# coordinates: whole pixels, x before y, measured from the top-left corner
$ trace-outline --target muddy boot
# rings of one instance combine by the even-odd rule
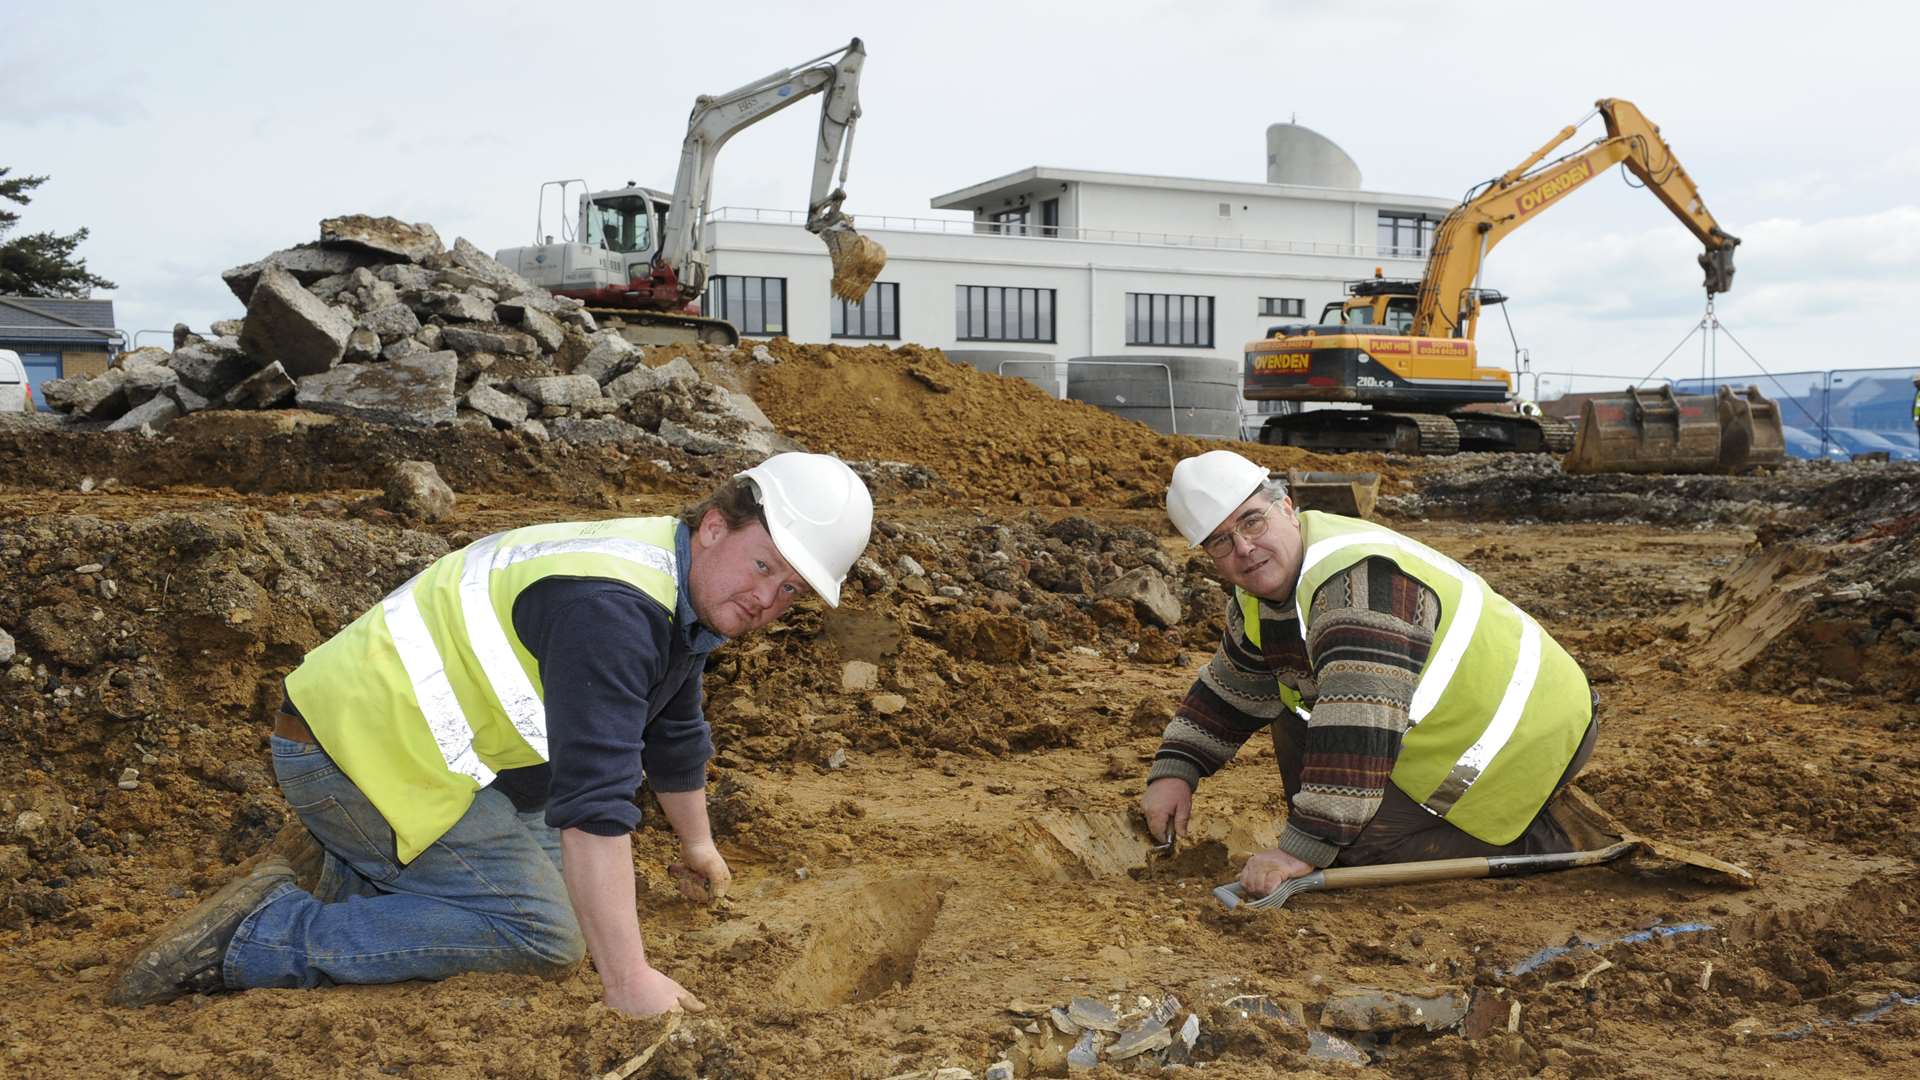
[[[138,1007],[223,988],[222,967],[225,954],[241,922],[260,906],[270,892],[293,879],[293,869],[282,859],[266,859],[148,939],[121,968],[107,997],[110,1004]]]
[[[283,826],[270,844],[258,853],[239,864],[234,877],[244,877],[261,864],[271,861],[283,861],[292,868],[296,885],[304,891],[314,893],[324,868],[325,851],[305,825],[296,817]]]
[[[1577,786],[1569,784],[1560,791],[1549,804],[1548,809],[1553,820],[1568,837],[1576,851],[1598,850],[1619,842],[1628,836],[1626,829]]]

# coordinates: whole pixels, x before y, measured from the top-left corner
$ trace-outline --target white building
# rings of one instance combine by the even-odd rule
[[[938,347],[978,367],[1028,377],[1054,390],[1194,434],[1234,434],[1241,410],[1237,390],[1244,346],[1276,323],[1317,317],[1323,305],[1344,296],[1343,283],[1381,271],[1388,277],[1419,277],[1433,226],[1455,205],[1451,199],[1364,191],[1352,162],[1335,144],[1295,124],[1269,128],[1269,183],[1203,180],[1035,166],[935,197],[932,209],[966,212],[967,218],[855,216],[860,229],[887,248],[888,263],[865,302],[849,305],[832,298],[823,244],[804,230],[802,213],[729,207],[714,211],[707,231],[713,273],[704,307],[752,336],[782,335],[801,342],[913,342]],[[1051,365],[1087,358],[1158,366]],[[1168,383],[1185,420],[1169,420]]]

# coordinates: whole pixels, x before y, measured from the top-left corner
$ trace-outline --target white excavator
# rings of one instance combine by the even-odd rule
[[[708,252],[703,239],[717,153],[733,135],[815,93],[823,96],[806,227],[825,242],[833,267],[833,293],[849,301],[860,301],[886,261],[883,247],[854,230],[852,218],[840,211],[855,125],[860,115],[858,85],[866,51],[857,37],[847,45],[722,94],[695,98],[672,193],[634,185],[595,192],[580,178],[542,184],[534,245],[497,251],[496,258],[528,280],[558,295],[579,298],[603,322],[639,344],[685,343],[738,344],[738,331],[729,323],[699,315],[695,307],[708,281]],[[559,240],[544,229],[548,190],[556,189],[559,206],[578,185],[578,220],[570,223],[561,209]]]

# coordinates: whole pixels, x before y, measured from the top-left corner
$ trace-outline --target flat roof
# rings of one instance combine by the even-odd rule
[[[933,209],[966,209],[979,200],[1006,189],[1043,181],[1105,185],[1261,197],[1276,197],[1330,201],[1362,201],[1439,210],[1453,208],[1457,201],[1437,197],[1361,190],[1161,176],[1155,175],[1033,166],[933,198],[929,203]]]

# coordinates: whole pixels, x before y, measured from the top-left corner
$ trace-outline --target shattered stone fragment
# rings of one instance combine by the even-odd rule
[[[1163,627],[1172,627],[1180,622],[1183,614],[1181,606],[1165,579],[1156,571],[1147,567],[1139,567],[1129,571],[1100,589],[1101,594],[1131,601],[1142,621]]]
[[[1173,1037],[1165,1022],[1149,1018],[1123,1032],[1103,1050],[1103,1055],[1110,1060],[1121,1060],[1152,1051],[1163,1049],[1171,1045]]]
[[[1080,1030],[1079,1026],[1072,1020],[1065,1009],[1055,1007],[1048,1010],[1047,1016],[1054,1028],[1062,1034],[1070,1036],[1076,1036]]]
[[[436,230],[428,223],[406,223],[389,216],[373,217],[362,213],[326,219],[320,222],[320,242],[326,246],[362,250],[396,257],[417,263],[444,251],[444,246]]]
[[[681,449],[691,454],[702,455],[724,454],[736,449],[736,445],[721,438],[691,429],[671,419],[662,418],[657,434],[667,444]]]
[[[442,329],[441,347],[464,353],[486,352],[503,355],[539,356],[539,345],[531,335],[518,331],[495,327],[467,326],[449,326]],[[600,392],[596,383],[593,396],[599,396]]]
[[[1073,998],[1068,1007],[1068,1015],[1078,1027],[1112,1033],[1121,1030],[1121,1018],[1112,1008],[1094,998],[1081,996]]]
[[[297,380],[296,402],[302,407],[319,412],[402,426],[425,427],[452,422],[456,416],[455,381],[458,360],[452,351],[441,351],[381,364],[349,365]]]
[[[1069,1070],[1089,1070],[1098,1066],[1103,1037],[1101,1033],[1091,1030],[1085,1030],[1067,1056]]]
[[[328,371],[341,360],[354,325],[301,286],[293,276],[275,267],[266,269],[252,293],[240,346],[246,353],[265,361],[278,361],[289,374],[299,377]],[[224,392],[226,386],[202,393]]]
[[[264,409],[278,405],[294,393],[295,384],[278,361],[235,384],[220,400],[227,408]]]
[[[106,430],[111,432],[136,431],[145,426],[157,431],[184,413],[179,404],[169,395],[161,394],[123,414],[108,425]]]
[[[860,660],[852,660],[844,663],[841,683],[843,692],[854,692],[876,689],[878,684],[878,667],[871,662]]]
[[[1315,1030],[1309,1033],[1309,1047],[1306,1055],[1311,1059],[1329,1061],[1366,1068],[1372,1063],[1368,1055],[1346,1040],[1326,1032]]]
[[[402,461],[394,466],[386,481],[384,495],[386,506],[396,513],[430,523],[442,521],[451,515],[456,501],[455,494],[430,461]]]
[[[589,377],[577,374],[523,378],[512,383],[514,390],[537,406],[576,406],[588,401],[600,399],[602,395],[600,385]]]
[[[222,396],[227,390],[260,368],[260,364],[245,353],[237,339],[222,338],[211,341],[194,342],[173,353],[167,364],[175,371],[179,383],[210,399]]]
[[[523,422],[529,417],[528,404],[517,397],[504,393],[485,383],[476,383],[466,397],[467,406],[491,418],[513,426]]]
[[[377,264],[379,257],[367,252],[324,248],[315,243],[275,252],[258,261],[227,270],[221,276],[240,303],[249,304],[258,282],[270,267],[287,272],[303,285],[311,285],[329,277],[348,273],[357,268]]]

